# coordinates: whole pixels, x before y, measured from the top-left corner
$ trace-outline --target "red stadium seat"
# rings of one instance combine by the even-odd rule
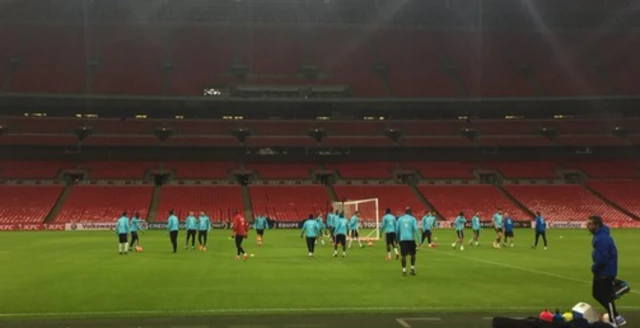
[[[146,219],[148,210],[151,203],[153,188],[152,186],[126,186],[104,185],[76,185],[72,189],[61,210],[55,220],[56,223],[77,222],[108,222],[117,220],[121,215],[123,211],[127,211],[130,218],[137,211],[142,219]]]
[[[255,185],[250,187],[250,191],[254,214],[254,216],[263,214],[275,220],[300,221],[307,218],[310,213],[316,216],[321,211],[326,219],[326,212],[331,208],[328,191],[325,186],[316,185],[312,186],[263,186]]]
[[[243,204],[241,190],[239,186],[232,185],[228,186],[186,186],[168,185],[162,187],[157,219],[159,221],[166,221],[167,219],[169,210],[174,210],[176,215],[183,221],[190,211],[198,212],[202,210],[206,212],[213,221],[230,221],[236,211],[243,213]]]
[[[43,223],[46,217],[52,209],[64,187],[60,185],[0,185],[0,224],[29,223],[27,224]]]

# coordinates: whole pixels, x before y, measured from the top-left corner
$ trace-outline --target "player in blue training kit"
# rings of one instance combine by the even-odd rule
[[[179,229],[179,221],[178,217],[174,215],[174,211],[170,209],[169,213],[169,217],[167,221],[167,230],[169,233],[170,239],[172,244],[173,252],[173,253],[177,253],[177,241]]]
[[[382,220],[381,234],[384,231],[386,239],[386,247],[387,253],[386,260],[391,260],[391,248],[393,247],[396,258],[398,260],[399,256],[397,245],[396,224],[396,217],[391,214],[391,209],[387,208]]]
[[[396,227],[396,233],[400,242],[401,254],[402,275],[406,277],[407,276],[406,263],[407,254],[411,256],[411,275],[416,276],[415,267],[417,246],[421,241],[419,229],[416,218],[412,216],[412,212],[410,208],[407,208],[404,215],[397,220]]]
[[[351,248],[353,240],[356,239],[360,247],[361,248],[365,247],[364,246],[360,240],[359,235],[359,221],[360,215],[361,215],[359,211],[356,211],[349,222],[349,227],[351,238],[349,242],[349,246],[347,247]]]
[[[423,244],[425,240],[428,242],[428,247],[434,247],[434,244],[432,242],[432,230],[435,224],[436,218],[435,214],[433,212],[429,211],[423,217],[421,222],[422,230],[422,240],[421,245]]]
[[[126,212],[123,212],[122,215],[116,222],[115,230],[119,240],[119,253],[120,255],[124,254],[128,254],[128,250],[129,246],[127,239],[127,237],[130,231],[129,220]]]
[[[320,231],[317,237],[316,238],[315,243],[316,245],[319,238],[320,240],[322,245],[325,245],[325,242],[323,238],[323,231],[325,228],[325,224],[323,220],[323,217],[321,212],[319,212],[318,215],[315,220],[319,227]]]
[[[547,250],[546,226],[546,222],[544,218],[541,214],[540,212],[536,212],[535,225],[536,223],[535,230],[535,242],[532,248],[537,248],[538,242],[540,237],[544,238],[543,239],[544,245],[544,249]]]
[[[338,218],[339,213],[336,209],[335,213],[329,212],[327,216],[327,227],[329,235],[331,239],[332,244],[335,243],[334,236],[334,230],[335,222]]]
[[[513,220],[509,215],[508,213],[505,213],[504,226],[504,244],[503,244],[506,248],[507,243],[510,239],[510,247],[514,247],[514,229]]]
[[[503,216],[502,212],[499,208],[497,212],[497,213],[494,214],[493,219],[493,225],[497,235],[497,237],[493,244],[494,248],[500,248],[501,241],[503,232]]]
[[[186,219],[185,224],[185,228],[187,231],[187,236],[185,242],[185,249],[188,249],[189,240],[191,239],[191,241],[192,249],[195,250],[195,242],[197,230],[197,221],[194,215],[194,211],[190,211],[189,214]]]
[[[346,257],[346,239],[348,228],[349,223],[344,217],[344,213],[340,213],[338,218],[334,222],[334,240],[335,240],[333,257],[337,257],[338,251],[338,245],[342,246],[343,253],[342,257]]]
[[[476,212],[471,221],[472,223],[473,237],[470,242],[470,245],[473,245],[477,247],[479,244],[479,239],[481,227],[480,221],[479,214],[480,213]]]
[[[459,243],[460,245],[460,250],[463,251],[464,249],[464,227],[467,221],[465,217],[463,212],[460,212],[459,215],[454,222],[455,224],[456,232],[458,240],[452,244],[452,246],[455,250],[455,248]]]
[[[199,248],[202,252],[207,250],[208,233],[211,231],[211,223],[210,218],[206,215],[204,211],[201,211],[199,215],[197,224],[198,230],[198,236]]]
[[[131,219],[130,224],[130,229],[131,239],[130,243],[129,248],[133,248],[135,243],[136,245],[136,251],[140,244],[138,233],[138,229],[140,232],[144,231],[142,227],[142,221],[139,217],[139,213],[135,213],[133,218]]]
[[[308,218],[304,223],[302,229],[300,238],[303,238],[306,234],[306,242],[308,250],[309,259],[313,258],[317,238],[321,235],[321,228],[317,220],[313,218],[313,214],[310,214]]]
[[[254,227],[256,231],[256,237],[258,245],[258,247],[262,247],[263,243],[263,239],[264,233],[266,229],[269,229],[269,225],[265,215],[263,214],[259,214],[256,219],[254,223]]]

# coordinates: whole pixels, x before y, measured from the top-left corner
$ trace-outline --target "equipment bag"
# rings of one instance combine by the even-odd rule
[[[630,291],[630,288],[627,282],[617,279],[615,280],[614,281],[614,288],[616,299],[618,299],[622,297],[622,296]]]

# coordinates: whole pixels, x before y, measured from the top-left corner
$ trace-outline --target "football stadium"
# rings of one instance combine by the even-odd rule
[[[632,0],[1,0],[0,11],[0,328],[331,328],[350,327],[399,328],[452,327],[640,327],[640,181],[640,5]]]

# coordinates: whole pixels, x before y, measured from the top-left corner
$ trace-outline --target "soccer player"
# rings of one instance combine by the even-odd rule
[[[477,247],[479,244],[479,238],[481,227],[480,221],[479,214],[480,213],[476,212],[475,213],[471,221],[472,221],[473,238],[470,242],[470,245],[473,245]]]
[[[349,242],[349,246],[347,247],[351,248],[353,240],[356,239],[360,247],[361,248],[365,247],[364,246],[360,240],[359,237],[359,224],[360,212],[356,211],[349,222],[349,227],[351,238]]]
[[[539,238],[542,237],[543,239],[544,245],[544,249],[547,250],[546,226],[546,223],[544,218],[539,211],[537,213],[536,211],[535,225],[536,223],[535,232],[535,242],[532,246],[533,249],[536,249],[538,244]]]
[[[167,223],[167,230],[169,233],[173,249],[173,253],[177,253],[177,243],[179,228],[179,221],[178,217],[174,215],[174,211],[170,209],[169,213],[169,217]]]
[[[116,225],[115,229],[118,236],[119,242],[119,253],[120,255],[124,254],[128,254],[128,250],[129,246],[127,239],[128,234],[130,229],[128,216],[127,218],[127,212],[123,212],[121,217],[116,221]]]
[[[137,232],[138,230],[143,231],[142,225],[141,224],[142,220],[140,220],[139,215],[139,213],[135,213],[133,218],[131,219],[130,224],[131,241],[129,247],[129,248],[133,248],[134,244],[136,244],[136,248],[140,246],[139,238]]]
[[[344,217],[344,213],[340,213],[338,219],[334,221],[334,240],[335,240],[333,257],[337,257],[338,253],[338,245],[341,244],[343,252],[342,257],[345,258],[346,256],[346,237],[348,229],[349,223]]]
[[[592,293],[594,298],[605,308],[609,316],[609,324],[614,327],[619,327],[625,325],[626,321],[617,311],[614,300],[615,296],[613,285],[618,272],[618,254],[616,245],[613,239],[610,235],[610,229],[603,223],[603,219],[599,216],[591,216],[588,221],[587,228],[593,235],[592,243],[593,247],[592,258],[593,264],[591,268],[593,275]]]
[[[399,258],[398,247],[397,249],[396,226],[396,217],[391,214],[391,209],[387,208],[383,217],[382,221],[382,225],[381,232],[384,231],[386,239],[386,247],[387,253],[386,260],[391,260],[391,248],[392,246],[397,260]]]
[[[189,240],[191,239],[191,241],[192,249],[195,250],[195,243],[197,228],[197,221],[194,215],[194,211],[190,211],[189,214],[186,219],[185,224],[185,228],[187,231],[187,235],[185,243],[185,249],[188,249]]]
[[[416,218],[412,216],[411,208],[407,208],[404,215],[399,218],[396,224],[396,233],[400,242],[401,254],[402,276],[407,277],[406,260],[407,255],[411,255],[411,275],[416,276],[415,268],[417,244],[421,243],[418,224]],[[417,239],[418,243],[415,243]]]
[[[421,221],[422,229],[422,236],[421,247],[425,240],[428,242],[428,247],[434,247],[434,244],[432,242],[432,230],[435,224],[436,218],[436,217],[433,212],[429,211],[427,211],[427,213],[423,217]]]
[[[257,235],[256,238],[258,245],[258,247],[262,247],[263,243],[264,230],[269,229],[269,225],[265,215],[260,214],[256,219],[254,223],[254,227]]]
[[[314,243],[317,244],[317,240],[320,239],[323,246],[324,244],[325,246],[325,242],[323,238],[322,237],[322,232],[324,229],[325,225],[323,221],[323,219],[322,212],[319,212],[317,218],[316,217],[316,222],[318,225],[319,230],[320,228],[320,233],[318,234]]]
[[[503,215],[501,209],[497,209],[499,210],[494,214],[493,219],[493,225],[495,230],[497,234],[497,237],[493,244],[494,248],[500,248],[501,238],[502,240],[503,220]]]
[[[245,261],[248,259],[248,255],[243,248],[242,245],[243,240],[248,237],[248,224],[244,216],[237,212],[236,213],[233,220],[233,230],[235,237],[235,243],[237,250],[237,255],[235,259],[239,260],[242,255]]]
[[[514,247],[514,231],[513,220],[509,215],[508,213],[505,213],[504,228],[504,245],[506,248],[508,240],[510,240],[510,247]]]
[[[211,229],[211,225],[210,218],[206,215],[204,211],[201,211],[198,220],[198,235],[199,249],[202,251],[206,251],[207,242],[208,240],[208,234]]]
[[[301,238],[304,238],[306,232],[306,242],[309,254],[309,258],[312,259],[314,254],[316,241],[318,237],[321,233],[321,228],[317,220],[313,218],[313,214],[309,214],[308,219],[304,222],[301,233]]]
[[[456,244],[460,244],[460,250],[463,251],[464,249],[464,226],[467,221],[465,217],[464,216],[464,212],[460,212],[458,217],[456,218],[455,223],[456,227],[457,241],[452,244],[453,249],[458,245]]]
[[[327,220],[326,224],[329,235],[332,243],[334,243],[333,236],[333,229],[335,218],[337,218],[337,214],[332,213],[334,212],[329,211],[327,215]]]

